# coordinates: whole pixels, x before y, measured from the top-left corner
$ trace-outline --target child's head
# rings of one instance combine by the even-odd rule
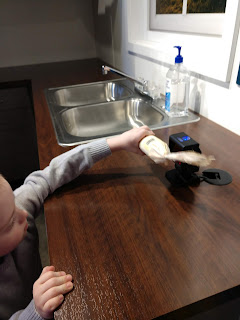
[[[23,239],[26,234],[28,225],[27,222],[27,212],[18,208],[15,206],[14,195],[12,190],[8,182],[4,179],[2,175],[0,175],[0,257],[4,256],[14,250]]]

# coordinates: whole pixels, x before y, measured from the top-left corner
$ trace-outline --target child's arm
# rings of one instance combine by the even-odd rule
[[[43,203],[45,199],[49,194],[54,192],[58,188],[76,178],[84,171],[90,168],[93,164],[114,152],[120,150],[124,150],[137,153],[138,154],[143,154],[138,146],[141,139],[153,133],[148,127],[144,126],[142,127],[133,129],[113,138],[103,139],[84,145],[79,146],[54,158],[46,168],[32,173],[26,178],[24,185],[14,191],[17,206],[28,211],[31,215],[36,215]]]

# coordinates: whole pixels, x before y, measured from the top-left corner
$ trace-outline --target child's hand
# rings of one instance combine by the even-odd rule
[[[53,318],[53,313],[56,308],[62,303],[64,299],[63,295],[67,293],[72,290],[73,286],[72,280],[72,276],[70,274],[66,275],[66,273],[62,271],[58,272],[55,272],[55,266],[46,266],[43,270],[38,280],[34,283],[33,290],[33,296],[36,310],[42,318],[49,319]]]
[[[135,128],[125,132],[122,134],[116,137],[110,138],[107,140],[109,146],[112,152],[120,150],[124,150],[136,153],[141,155],[145,155],[144,154],[139,148],[139,142],[146,136],[150,135],[154,135],[153,131],[151,131],[147,126],[143,126],[139,128]]]

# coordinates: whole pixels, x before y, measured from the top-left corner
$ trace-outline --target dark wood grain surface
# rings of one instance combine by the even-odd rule
[[[74,279],[74,290],[66,296],[64,303],[55,314],[55,319],[153,319],[240,285],[240,172],[240,148],[238,136],[203,117],[196,123],[159,130],[155,132],[158,137],[167,142],[170,134],[183,131],[199,142],[201,151],[206,154],[213,154],[216,159],[212,166],[229,172],[233,178],[233,183],[220,187],[201,182],[199,186],[184,188],[173,188],[165,178],[166,171],[174,168],[173,163],[166,167],[154,164],[149,158],[125,152],[118,152],[96,164],[93,168],[74,181],[55,192],[45,203],[45,211],[51,263],[58,269],[71,273]],[[44,65],[13,69],[2,69],[1,78],[24,78],[32,80],[40,165],[43,169],[53,157],[69,149],[57,145],[55,136],[43,90],[43,88],[102,80],[99,60],[83,61]]]

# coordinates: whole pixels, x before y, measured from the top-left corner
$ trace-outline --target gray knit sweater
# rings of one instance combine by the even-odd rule
[[[105,139],[101,140],[77,147],[53,159],[45,169],[31,173],[26,179],[23,185],[14,191],[16,206],[25,210],[29,213],[28,222],[29,226],[25,238],[14,251],[1,258],[0,263],[0,320],[10,319],[27,320],[33,319],[38,320],[42,319],[36,311],[32,297],[32,290],[34,282],[37,280],[41,272],[41,265],[38,248],[38,235],[34,220],[37,216],[47,196],[52,193],[59,187],[71,181],[80,175],[83,171],[88,169],[99,160],[111,154],[111,151]]]

